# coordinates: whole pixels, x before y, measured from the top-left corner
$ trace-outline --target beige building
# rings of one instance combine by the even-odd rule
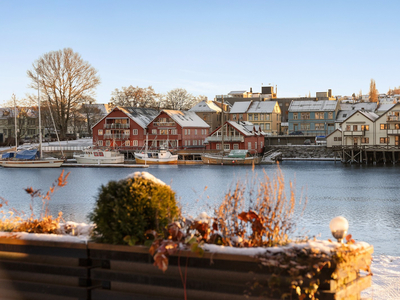
[[[221,118],[222,110],[214,101],[204,100],[203,100],[190,109],[189,111],[194,112],[204,121],[210,126],[210,132],[214,131],[217,127],[221,126]]]

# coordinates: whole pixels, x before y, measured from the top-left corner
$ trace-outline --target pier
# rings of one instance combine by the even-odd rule
[[[397,164],[400,160],[400,150],[399,146],[393,146],[389,145],[377,146],[378,145],[370,146],[361,146],[356,145],[352,146],[335,146],[331,148],[335,153],[335,157],[339,157],[342,163],[357,164],[377,164],[381,163],[386,164]]]

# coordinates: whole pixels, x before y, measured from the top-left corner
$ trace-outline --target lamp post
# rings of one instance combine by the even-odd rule
[[[335,237],[339,243],[343,243],[343,239],[345,236],[347,232],[349,225],[347,219],[341,216],[339,216],[332,219],[329,226],[332,233],[333,237]]]

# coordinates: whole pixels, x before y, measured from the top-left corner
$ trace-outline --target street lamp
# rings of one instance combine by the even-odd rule
[[[339,243],[343,243],[343,239],[345,236],[347,232],[349,225],[347,219],[341,216],[339,216],[332,219],[329,226],[332,233],[333,237],[335,237]]]

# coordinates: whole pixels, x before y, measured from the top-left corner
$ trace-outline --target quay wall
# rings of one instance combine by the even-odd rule
[[[315,145],[272,145],[266,147],[266,151],[272,150],[277,151],[282,153],[281,155],[282,159],[289,158],[315,159],[331,158],[332,159],[336,156],[332,149],[325,146]]]

